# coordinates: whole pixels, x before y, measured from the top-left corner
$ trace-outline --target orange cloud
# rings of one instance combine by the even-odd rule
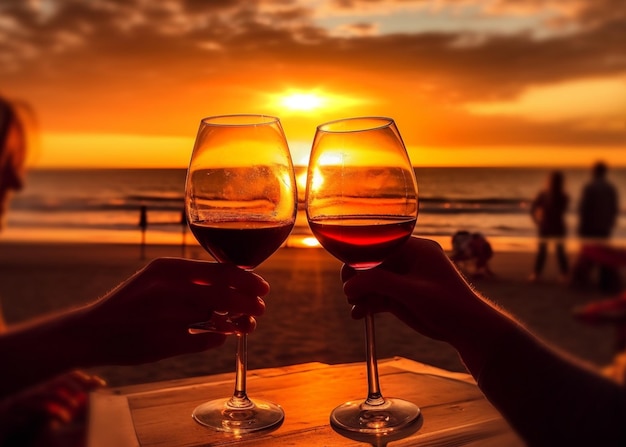
[[[624,91],[615,83],[626,70],[626,17],[616,0],[573,1],[553,0],[520,2],[501,0],[492,2],[440,0],[436,2],[368,0],[334,2],[306,1],[149,2],[114,0],[106,2],[41,2],[41,9],[32,9],[29,2],[8,2],[0,20],[0,94],[24,100],[34,107],[44,134],[142,135],[192,139],[202,116],[246,112],[276,114],[282,118],[286,134],[294,141],[309,142],[318,123],[337,118],[368,114],[393,116],[396,120],[408,145],[436,147],[465,147],[519,145],[613,147],[624,143],[623,112],[609,108],[612,100]],[[271,96],[291,90],[322,93],[329,98],[354,99],[304,113],[278,106]],[[550,101],[551,119],[541,119],[547,112],[538,110],[536,91],[545,93],[559,85],[569,85],[567,107]],[[584,82],[601,79],[605,100],[598,94],[591,105]],[[410,27],[405,16],[416,13],[430,28]],[[585,116],[571,116],[575,101],[585,102]],[[556,34],[550,28],[556,19],[569,26]],[[403,23],[402,32],[389,32],[389,22]]]

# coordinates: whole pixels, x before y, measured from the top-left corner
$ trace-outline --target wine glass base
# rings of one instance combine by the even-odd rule
[[[238,408],[230,405],[231,399],[226,398],[210,401],[200,405],[194,409],[192,416],[195,421],[204,426],[220,431],[238,434],[242,434],[255,432],[263,430],[269,430],[278,428],[284,420],[284,412],[281,406],[271,402],[259,400],[249,401],[250,405],[242,408]]]
[[[330,419],[331,426],[337,431],[345,435],[344,432],[370,435],[397,434],[401,437],[407,436],[417,430],[421,424],[417,424],[421,419],[421,410],[413,403],[397,398],[385,398],[385,403],[375,406],[366,404],[362,401],[355,401],[347,402],[337,407],[332,411]]]

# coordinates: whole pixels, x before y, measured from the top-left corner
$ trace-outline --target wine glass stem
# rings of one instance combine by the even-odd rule
[[[375,343],[375,335],[374,314],[370,312],[366,315],[365,320],[366,344],[366,358],[368,382],[368,396],[365,402],[366,405],[378,406],[385,402],[380,390]]]
[[[246,408],[253,405],[247,396],[246,387],[247,363],[247,334],[237,334],[236,372],[235,390],[233,395],[229,402],[229,406],[237,408]]]

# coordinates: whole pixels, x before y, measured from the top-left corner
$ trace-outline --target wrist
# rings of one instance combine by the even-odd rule
[[[93,325],[89,316],[92,304],[86,307],[76,309],[64,315],[62,320],[58,322],[58,331],[59,337],[58,342],[60,347],[67,346],[66,352],[70,355],[66,360],[69,369],[87,368],[99,365],[94,354],[101,351],[96,335],[100,329]]]
[[[520,323],[490,303],[485,300],[478,298],[477,306],[474,312],[468,312],[463,326],[459,332],[459,336],[450,342],[458,352],[464,363],[475,379],[479,378],[482,372],[492,359],[497,358],[502,351],[508,347],[511,339],[517,337],[525,331]]]
[[[16,325],[0,337],[0,356],[5,364],[10,366],[4,369],[0,369],[0,397],[11,394],[37,383],[74,369],[89,366],[89,338],[85,337],[82,330],[81,315],[83,311],[78,310],[39,319],[23,324]]]

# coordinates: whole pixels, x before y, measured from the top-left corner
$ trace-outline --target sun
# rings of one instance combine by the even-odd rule
[[[324,106],[325,100],[321,95],[313,92],[291,92],[282,97],[280,102],[282,106],[289,110],[296,111],[311,111]]]
[[[269,104],[279,110],[281,114],[296,116],[304,116],[314,114],[319,114],[320,111],[337,113],[342,110],[347,110],[358,106],[362,106],[372,101],[365,98],[350,96],[343,94],[339,95],[325,91],[321,88],[305,89],[290,88],[280,92],[265,94]]]

